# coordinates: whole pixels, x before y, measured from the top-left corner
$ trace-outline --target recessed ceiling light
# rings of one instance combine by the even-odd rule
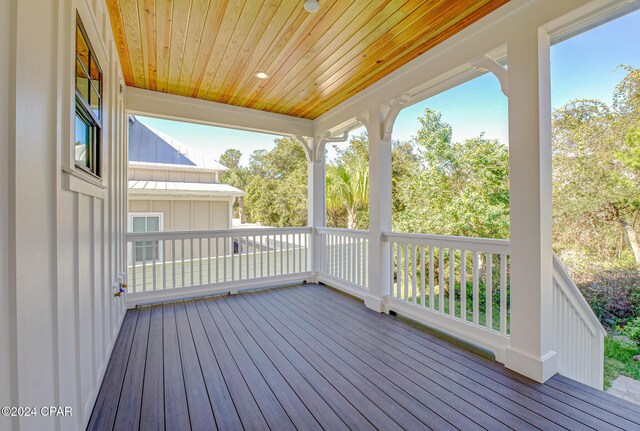
[[[263,72],[258,72],[254,75],[258,78],[261,79],[265,79],[269,78],[269,75],[267,73]]]
[[[318,11],[320,7],[319,1],[317,0],[306,0],[304,3],[304,9],[308,12],[313,13]]]

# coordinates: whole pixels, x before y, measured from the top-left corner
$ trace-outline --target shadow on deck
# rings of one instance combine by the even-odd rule
[[[541,385],[509,371],[500,364],[392,317],[368,310],[361,303],[324,286],[306,285],[182,301],[129,310],[119,335],[88,428],[92,430],[187,429],[333,430],[502,429],[640,429],[640,409],[629,403],[558,375]]]

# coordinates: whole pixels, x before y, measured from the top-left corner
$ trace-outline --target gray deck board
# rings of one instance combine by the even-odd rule
[[[542,385],[509,371],[504,366],[404,320],[370,311],[360,302],[324,286],[308,285],[181,301],[127,311],[88,426],[89,430],[152,429],[291,430],[498,429],[640,430],[639,408],[559,375]]]

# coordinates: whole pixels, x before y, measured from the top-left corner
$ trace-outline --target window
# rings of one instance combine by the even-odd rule
[[[135,233],[160,232],[163,226],[163,213],[136,213],[130,215],[130,232]],[[159,240],[153,241],[138,241],[134,243],[133,255],[136,262],[161,260],[162,256],[162,248]]]
[[[81,21],[78,15],[76,28],[75,91],[75,135],[74,158],[76,166],[96,176],[100,176],[100,130],[102,126],[102,72]]]

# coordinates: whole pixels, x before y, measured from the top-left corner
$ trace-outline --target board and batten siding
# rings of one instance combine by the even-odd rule
[[[14,95],[10,94],[12,82],[12,62],[11,47],[15,38],[10,24],[12,15],[12,4],[7,0],[0,0],[0,88],[3,95],[0,99],[0,156],[0,210],[0,346],[11,347],[0,349],[0,402],[0,406],[12,405],[13,401],[14,378],[12,374],[15,370],[12,355],[14,345],[12,337],[12,329],[15,319],[10,304],[12,300],[12,293],[9,287],[11,282],[9,272],[10,260],[9,231],[9,205],[10,201],[9,190],[10,165],[9,159],[13,157],[9,143],[12,134],[9,130],[10,114],[10,101],[15,99]],[[4,429],[10,427],[10,419],[0,417],[0,428]]]
[[[229,200],[214,201],[200,200],[139,200],[129,199],[129,213],[163,213],[163,222],[162,231],[210,230],[227,229],[232,227],[231,221],[229,217],[229,208],[231,204]]]
[[[14,406],[67,406],[73,409],[73,416],[53,419],[45,416],[14,418],[0,417],[0,430],[71,430],[84,428],[91,413],[111,351],[125,312],[126,298],[115,298],[113,286],[126,269],[124,237],[127,225],[127,180],[126,113],[120,83],[124,82],[106,7],[103,1],[63,0],[48,2],[33,0],[0,0],[0,86],[8,88],[8,97],[0,98],[0,176],[0,345],[10,347],[0,351],[0,404]],[[103,70],[102,182],[92,185],[74,174],[69,162],[74,135],[74,70],[76,10],[80,16]]]

